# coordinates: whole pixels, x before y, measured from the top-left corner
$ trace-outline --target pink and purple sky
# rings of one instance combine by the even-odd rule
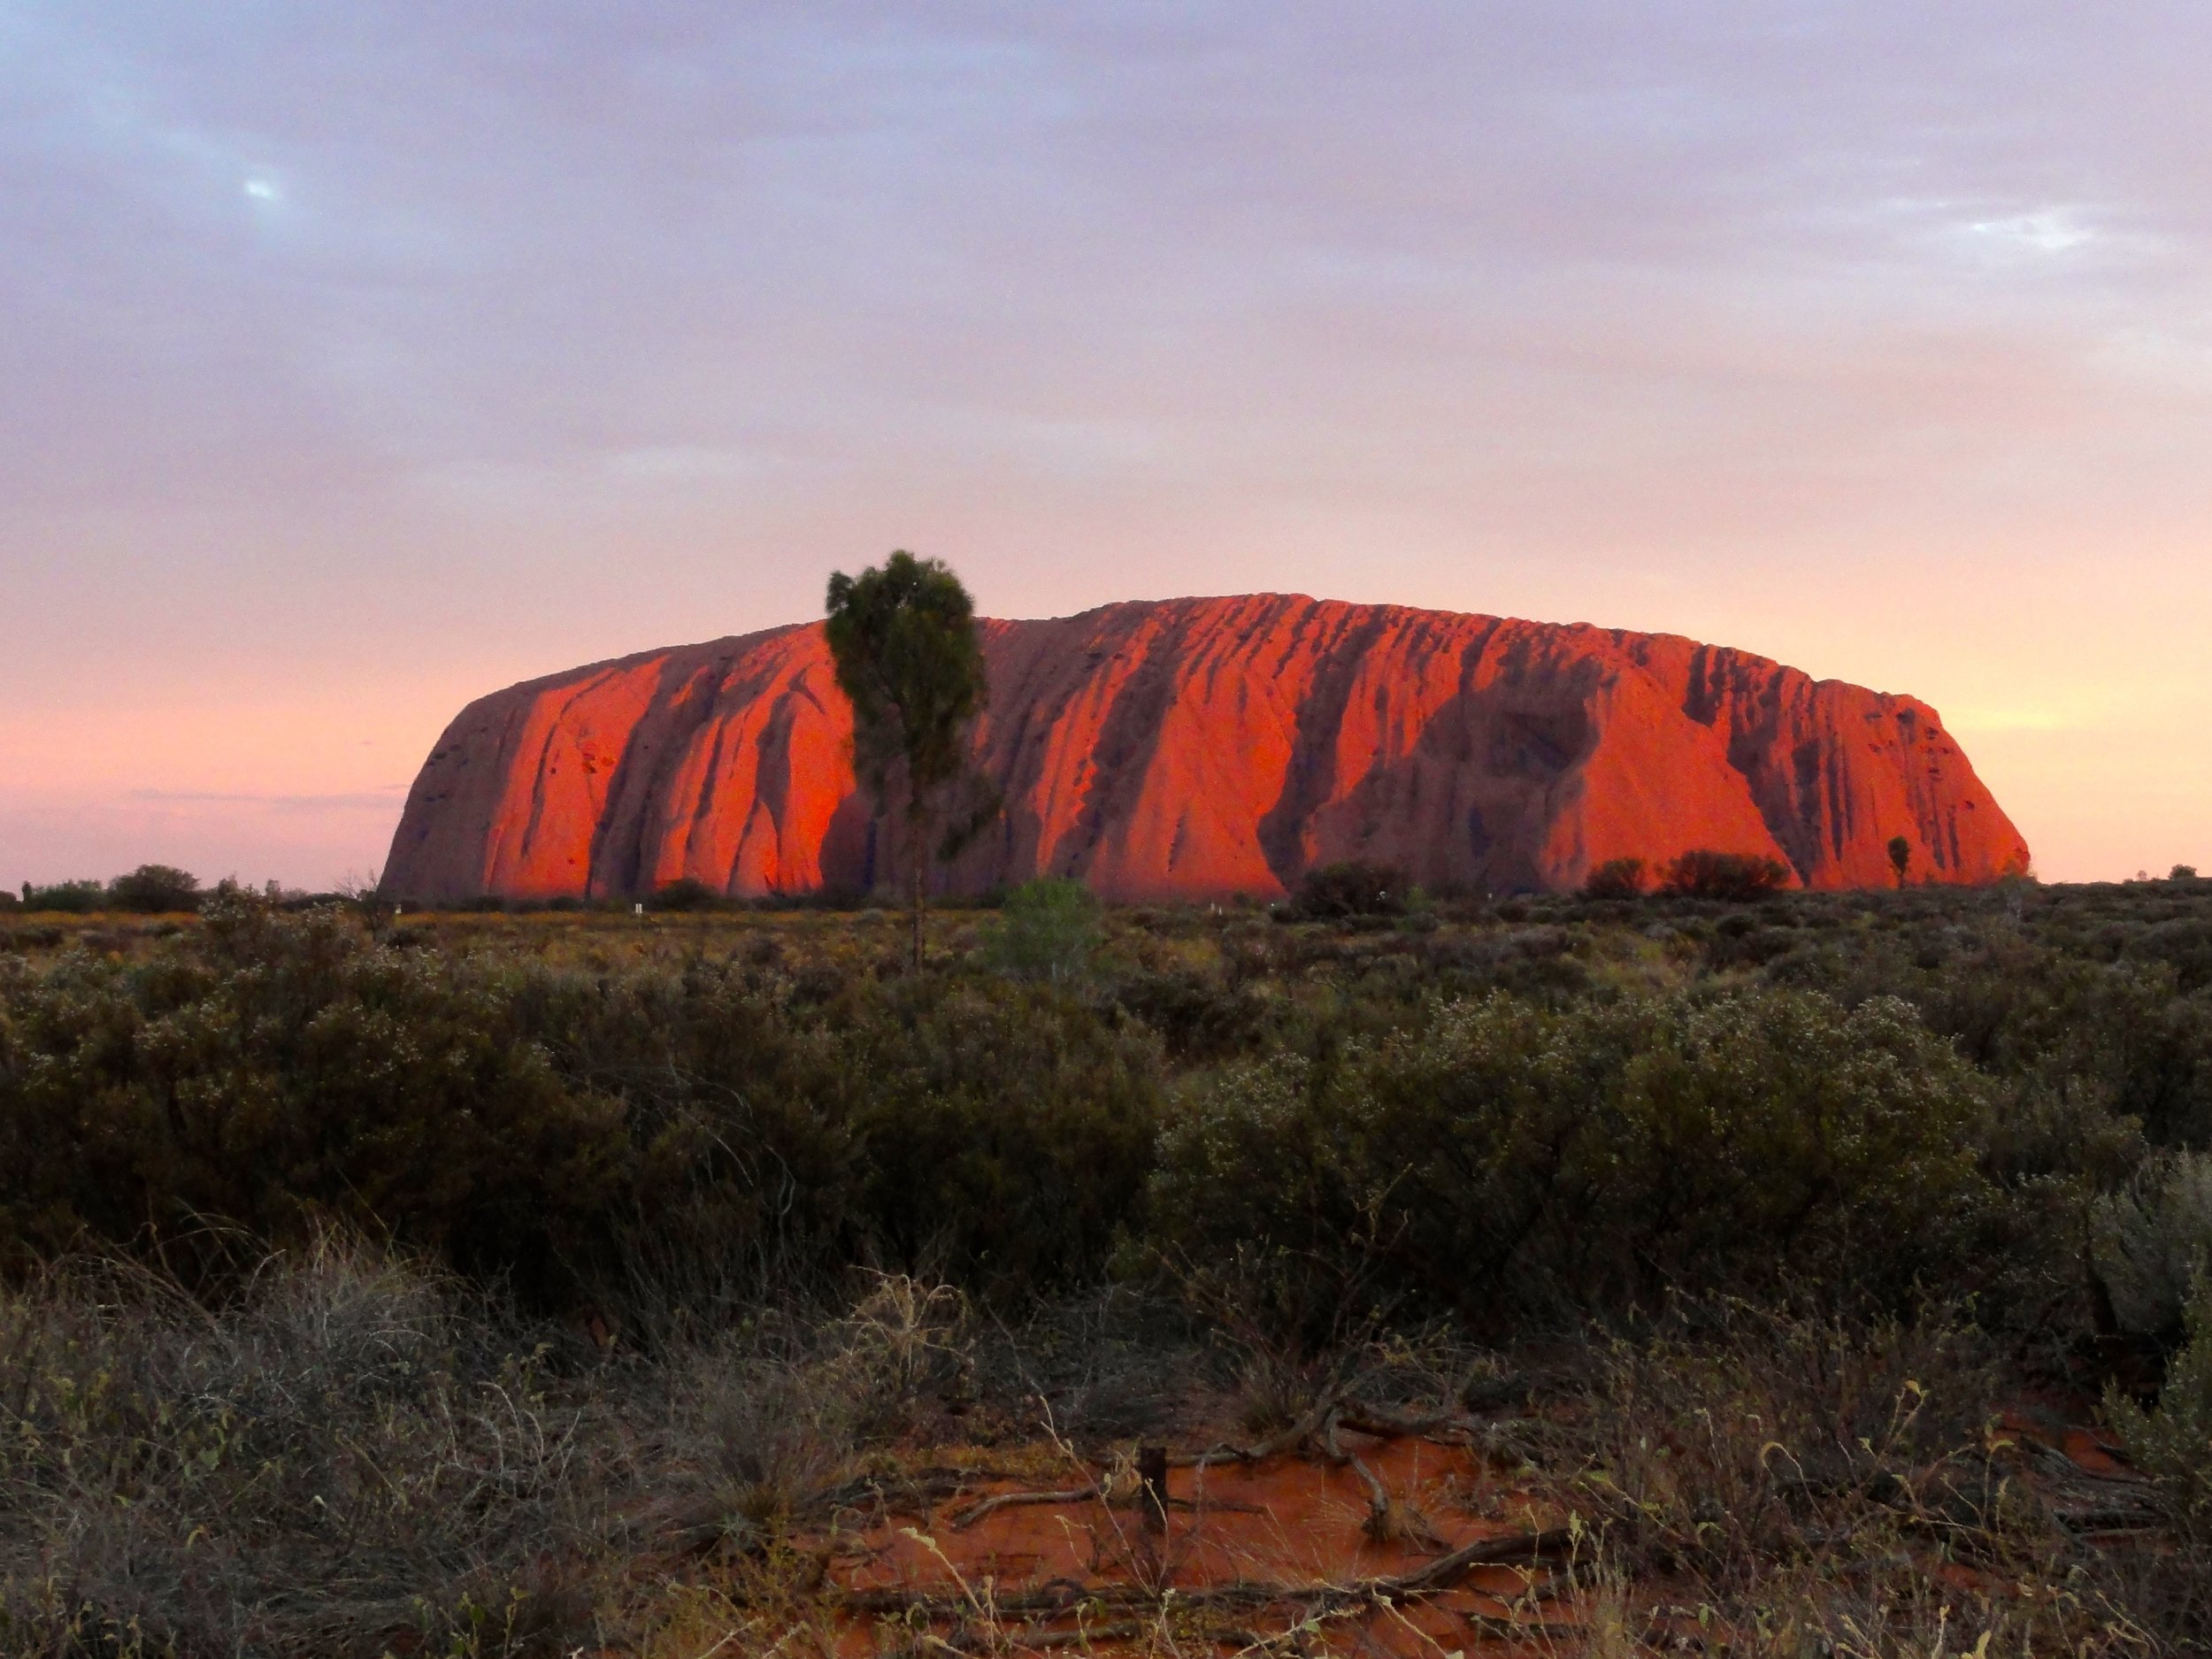
[[[1934,703],[2057,880],[2212,862],[2212,10],[2199,0],[1488,4],[0,4],[0,883],[106,875],[148,860],[317,887],[380,866],[409,780],[445,721],[473,695],[579,662],[816,616],[826,576],[904,546],[949,559],[993,615],[1056,615],[1118,598],[1271,589],[1681,633]]]

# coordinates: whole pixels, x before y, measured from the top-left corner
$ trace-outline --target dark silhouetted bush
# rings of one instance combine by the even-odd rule
[[[1782,864],[1766,856],[1694,849],[1679,856],[1666,868],[1664,889],[1673,895],[1726,901],[1747,901],[1763,898],[1783,890],[1790,884],[1790,872]]]
[[[1584,889],[1586,897],[1601,900],[1625,900],[1639,897],[1645,892],[1647,881],[1646,863],[1641,857],[1627,856],[1609,860],[1601,864],[1590,873]]]
[[[150,914],[196,911],[204,896],[196,878],[183,870],[159,864],[143,864],[129,873],[116,878],[108,885],[111,907],[127,912]]]
[[[1294,907],[1295,914],[1310,919],[1333,919],[1364,916],[1395,916],[1404,911],[1411,882],[1403,872],[1393,866],[1356,861],[1345,861],[1324,865],[1308,872],[1300,884]]]
[[[658,887],[644,902],[649,910],[665,912],[694,912],[712,909],[718,905],[720,895],[703,882],[695,878],[684,877]]]
[[[88,914],[103,910],[108,902],[108,888],[104,883],[90,880],[73,880],[41,887],[25,884],[22,906],[27,910]]]

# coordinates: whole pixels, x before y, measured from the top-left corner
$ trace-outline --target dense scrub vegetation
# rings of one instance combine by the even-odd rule
[[[884,1414],[836,1347],[862,1340],[835,1311],[873,1286],[931,1286],[1019,1333],[1105,1294],[1172,1312],[1173,1345],[1231,1340],[1233,1376],[1313,1377],[1395,1332],[1502,1354],[1535,1340],[1585,1345],[1587,1434],[1764,1387],[1744,1333],[1817,1371],[1866,1343],[1937,1341],[1984,1389],[2113,1391],[2104,1409],[2162,1485],[2172,1537],[2209,1536],[2212,1304],[2198,1286],[2212,1258],[2212,882],[1711,899],[1687,873],[1652,897],[1627,875],[1578,897],[1440,902],[1353,867],[1285,907],[1104,911],[1062,883],[933,919],[928,971],[910,975],[893,918],[734,910],[688,894],[643,918],[571,912],[393,917],[373,904],[288,909],[232,890],[207,896],[196,921],[0,919],[0,1350],[45,1356],[0,1384],[0,1480],[27,1497],[0,1525],[0,1651],[113,1650],[247,1651],[375,1650],[401,1624],[491,1650],[563,1650],[601,1592],[543,1578],[549,1554],[608,1551],[610,1489],[577,1487],[563,1447],[609,1415],[688,1422],[707,1356],[744,1382],[723,1450],[762,1492],[805,1486],[760,1463],[795,1458],[825,1479]],[[436,1538],[414,1528],[481,1459],[464,1449],[492,1386],[538,1415],[506,1509],[462,1493]],[[2149,1646],[2204,1636],[2207,1586],[2163,1569],[2101,1585]],[[344,1504],[287,1571],[338,1583],[341,1536],[377,1579],[289,1610],[254,1551],[312,1508]],[[836,1363],[838,1432],[782,1451],[757,1393]],[[1689,1561],[1702,1524],[1654,1500],[1615,1518],[1622,1548]],[[445,1439],[405,1502],[364,1485],[353,1456],[403,1483],[434,1418]],[[1756,1443],[1711,1449],[1713,1481],[1758,1484]],[[183,1544],[220,1483],[233,1526],[196,1556]],[[1952,1398],[1942,1433],[1963,1446],[1991,1399]],[[915,1394],[911,1317],[893,1394]]]
[[[1830,1289],[1894,1305],[1918,1282],[1973,1291],[1993,1317],[2029,1317],[2055,1295],[2114,1296],[2089,1248],[2101,1202],[2177,1152],[2212,1148],[2212,883],[1768,900],[1549,901],[1286,923],[1261,911],[1101,913],[1079,893],[1051,883],[996,911],[943,918],[932,972],[898,972],[885,918],[666,913],[656,918],[403,918],[219,894],[188,929],[23,929],[0,965],[0,1258],[19,1271],[58,1252],[100,1248],[218,1276],[236,1246],[292,1243],[335,1221],[386,1238],[548,1311],[592,1302],[641,1271],[710,1273],[735,1294],[821,1286],[854,1264],[933,1275],[1002,1304],[1095,1283],[1157,1256],[1275,1255],[1406,1311],[1528,1322],[1647,1303],[1662,1290]],[[2168,1295],[2148,1335],[2178,1335],[2179,1306]]]

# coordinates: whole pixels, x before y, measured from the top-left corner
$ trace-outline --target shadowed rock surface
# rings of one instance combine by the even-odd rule
[[[1114,603],[1070,618],[983,623],[992,700],[973,733],[978,764],[1003,788],[1005,813],[936,883],[969,891],[1047,874],[1079,876],[1106,898],[1280,896],[1310,867],[1351,857],[1402,866],[1415,881],[1502,891],[1574,887],[1604,861],[1633,855],[1656,865],[1694,848],[1774,856],[1816,888],[1889,885],[1888,840],[1908,839],[1913,879],[1983,882],[2025,869],[2029,849],[1926,703],[1808,675],[1759,657],[1672,636],[1275,595]],[[419,900],[641,895],[687,876],[735,896],[866,888],[897,874],[849,761],[850,721],[818,624],[637,655],[522,684],[474,701],[448,727],[415,780],[386,866],[385,890]]]

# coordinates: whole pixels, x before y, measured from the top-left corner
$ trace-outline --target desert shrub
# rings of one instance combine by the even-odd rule
[[[2123,1189],[2095,1200],[2091,1218],[2091,1263],[2122,1330],[2136,1335],[2162,1338],[2179,1337],[2193,1287],[2212,1272],[2212,1156],[2185,1151],[2154,1156],[2137,1170]]]
[[[1847,1011],[1820,997],[1762,991],[1723,999],[1638,998],[1549,1011],[1502,995],[1444,1009],[1427,1028],[1319,1064],[1287,1055],[1230,1066],[1196,1087],[1167,1129],[1153,1199],[1163,1240],[1192,1260],[1251,1243],[1279,1252],[1286,1271],[1370,1282],[1380,1293],[1493,1319],[1505,1310],[1614,1305],[1663,1286],[1707,1287],[1771,1282],[1782,1268],[1839,1293],[1901,1295],[1916,1272],[1953,1263],[1945,1248],[1988,1194],[1973,1157],[1990,1108],[1986,1087],[1901,1003],[1883,1000]]]
[[[261,1265],[240,1298],[210,1312],[153,1274],[98,1263],[66,1263],[0,1296],[0,1650],[26,1654],[373,1655],[396,1650],[552,1655],[598,1645],[580,1552],[604,1536],[624,1471],[618,1461],[577,1455],[587,1414],[556,1394],[532,1348],[463,1289],[360,1248],[326,1242]]]
[[[1151,1034],[1052,987],[998,979],[824,974],[811,995],[770,966],[692,958],[677,967],[608,975],[534,968],[511,975],[520,1015],[560,1076],[619,1106],[627,1147],[593,1273],[619,1279],[625,1298],[660,1299],[651,1281],[683,1287],[691,1299],[750,1301],[778,1288],[815,1285],[854,1263],[939,1273],[1007,1296],[1078,1282],[1098,1271],[1143,1192],[1156,1121],[1162,1056]]]
[[[186,871],[159,864],[143,864],[126,875],[117,876],[108,886],[108,898],[113,909],[143,915],[196,910],[204,895],[196,878]]]
[[[2186,1305],[2187,1344],[2170,1361],[2155,1404],[2147,1409],[2116,1389],[2107,1394],[2106,1409],[2133,1463],[2156,1480],[2169,1512],[2183,1532],[2184,1549],[2192,1556],[2202,1591],[2212,1594],[2212,1280],[2200,1279]]]
[[[1137,1225],[1154,1154],[1162,1091],[1159,1045],[1142,1029],[1115,1029],[1085,1004],[1043,986],[897,987],[839,1033],[839,1056],[849,1078],[867,1079],[846,1109],[863,1157],[853,1200],[867,1233],[856,1256],[1002,1293],[1070,1287],[1100,1273],[1121,1233]]]
[[[1117,1005],[1129,1017],[1157,1034],[1171,1061],[1179,1064],[1211,1064],[1259,1048],[1276,1032],[1283,1010],[1250,977],[1214,976],[1196,968],[1178,965],[1152,969],[1131,969],[1115,976],[1110,990]]]
[[[1726,1302],[1674,1310],[1652,1336],[1603,1348],[1586,1388],[1585,1427],[1555,1462],[1566,1502],[1600,1522],[1609,1543],[1638,1573],[1690,1577],[1702,1599],[1721,1602],[1758,1594],[1770,1564],[1836,1550],[1858,1559],[1895,1548],[1907,1528],[1940,1517],[1955,1525],[1981,1520],[1992,1492],[1983,1453],[1989,1403],[2001,1385],[1993,1342],[1939,1309],[1909,1319],[1837,1320]]]
[[[2153,922],[2131,933],[2123,948],[2129,960],[2169,964],[2174,971],[2177,990],[2186,995],[2212,986],[2212,918],[2193,915]]]
[[[90,913],[104,909],[109,892],[104,883],[90,880],[73,880],[41,887],[26,884],[23,894],[23,908],[32,911],[53,911],[71,913]]]
[[[250,899],[214,901],[188,947],[134,964],[67,953],[44,975],[0,972],[0,1251],[15,1260],[90,1241],[189,1253],[211,1219],[268,1241],[298,1240],[334,1217],[437,1252],[470,1271],[519,1271],[541,1284],[605,1194],[622,1136],[613,1103],[567,1087],[515,1018],[514,1001],[498,983],[441,954],[374,949],[330,911],[286,918]]]
[[[2020,1476],[2027,1456],[1991,1432],[1990,1402],[2007,1386],[2000,1345],[1941,1307],[1874,1322],[1806,1317],[1760,1307],[1709,1303],[1671,1311],[1652,1335],[1601,1348],[1571,1413],[1509,1424],[1554,1502],[1582,1517],[1596,1560],[1631,1586],[1667,1585],[1666,1600],[1732,1631],[1756,1631],[1758,1652],[1837,1655],[2194,1652],[2187,1610],[2172,1607],[2172,1587],[2188,1567],[2154,1562],[2146,1584],[2075,1537]],[[1929,1539],[1944,1560],[1970,1563],[2020,1592],[1993,1598],[1927,1566]]]
[[[1004,896],[998,921],[986,937],[986,956],[994,968],[1014,978],[1059,984],[1079,979],[1087,975],[1102,940],[1099,905],[1088,888],[1079,881],[1062,879],[1041,879],[1020,885]]]
[[[1605,861],[1591,872],[1584,887],[1585,897],[1600,900],[1621,900],[1640,897],[1646,889],[1647,880],[1646,863],[1641,857],[1627,856]]]
[[[2212,995],[2180,995],[2171,967],[2124,956],[2105,962],[2089,959],[2064,941],[2035,937],[2007,923],[1974,926],[1948,922],[1888,935],[1839,931],[1775,960],[1768,973],[1777,982],[1823,990],[1847,1003],[1882,995],[1910,1001],[1931,1028],[1950,1038],[1976,1067],[2057,1098],[2083,1100],[2114,1117],[2134,1119],[2154,1144],[2212,1146]]]
[[[690,912],[715,908],[720,897],[714,889],[695,878],[683,877],[656,888],[644,901],[648,910],[672,912]]]
[[[1792,880],[1786,866],[1767,856],[1694,849],[1678,856],[1666,868],[1663,885],[1668,893],[1679,896],[1725,901],[1747,901],[1759,899],[1785,889]]]
[[[1294,913],[1309,919],[1336,919],[1357,917],[1399,915],[1404,910],[1411,883],[1404,872],[1394,866],[1359,861],[1342,861],[1324,865],[1309,872],[1299,883]]]

